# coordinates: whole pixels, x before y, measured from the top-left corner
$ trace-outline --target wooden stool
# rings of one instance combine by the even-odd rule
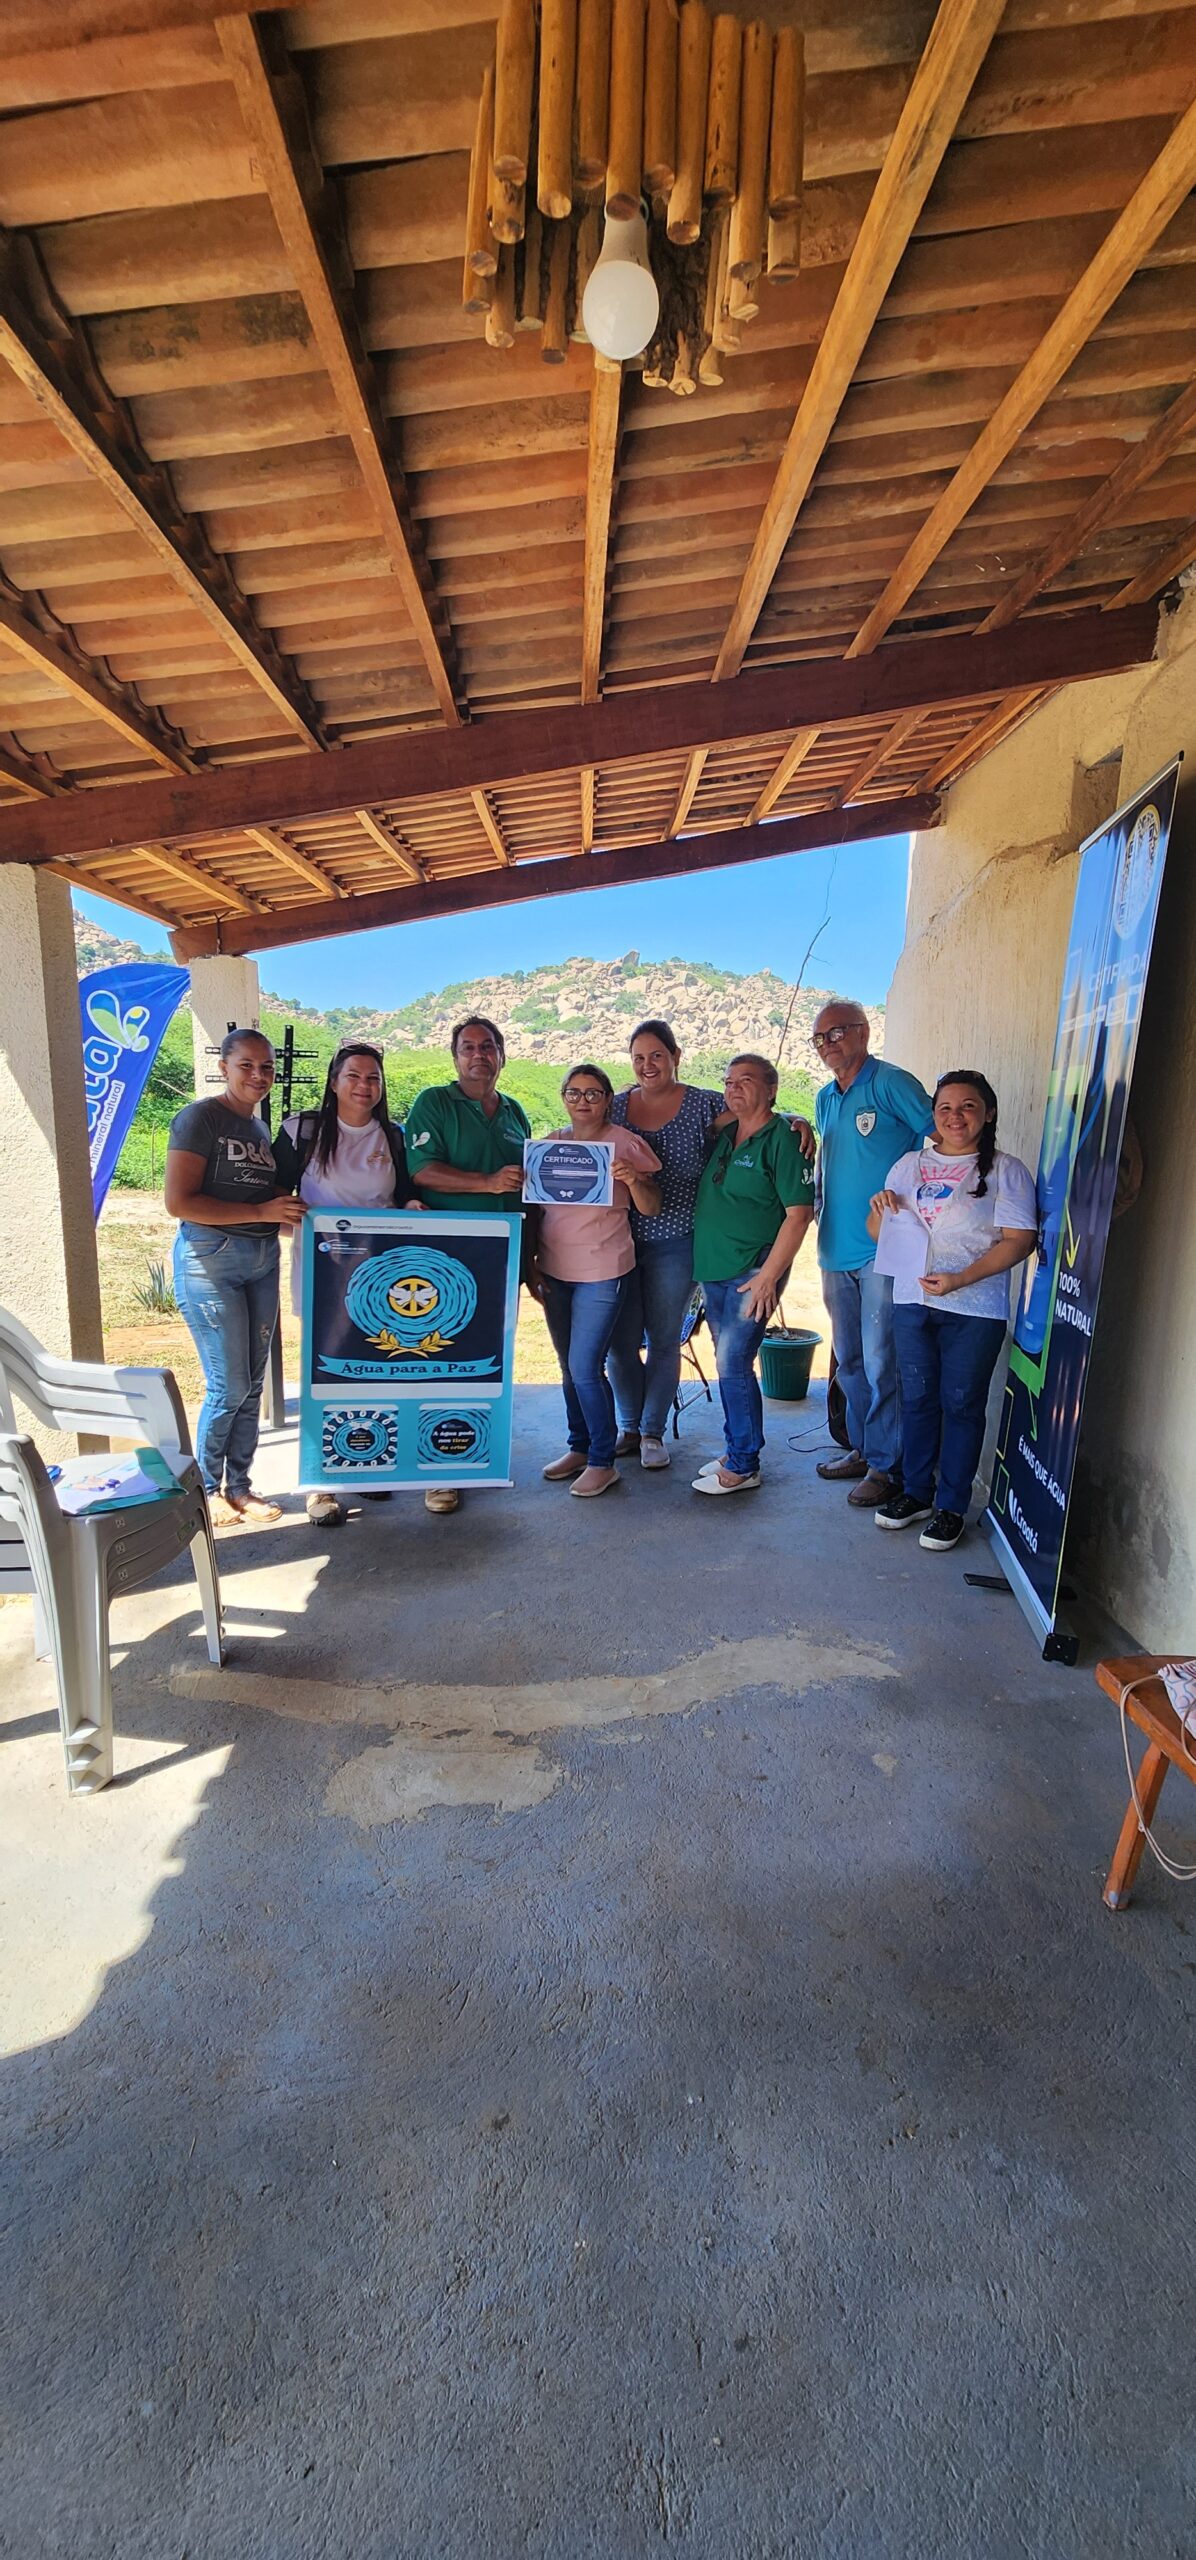
[[[1126,1715],[1145,1737],[1148,1745],[1137,1776],[1137,1796],[1145,1823],[1152,1823],[1169,1765],[1174,1765],[1196,1784],[1196,1759],[1185,1743],[1180,1721],[1157,1674],[1161,1665],[1175,1656],[1143,1656],[1104,1659],[1096,1667],[1097,1684],[1117,1703],[1130,1682],[1141,1682],[1126,1699]],[[1132,1795],[1103,1890],[1103,1901],[1110,1910],[1119,1911],[1127,1908],[1146,1839]]]

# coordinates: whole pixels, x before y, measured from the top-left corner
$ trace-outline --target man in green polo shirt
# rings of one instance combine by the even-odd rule
[[[522,1217],[523,1149],[532,1129],[519,1103],[497,1091],[497,1080],[505,1061],[505,1045],[499,1028],[485,1017],[469,1017],[454,1028],[451,1045],[456,1081],[426,1088],[413,1101],[403,1129],[409,1172],[424,1202],[440,1211],[496,1213]],[[436,1486],[425,1493],[425,1507],[436,1513],[455,1511],[459,1503],[458,1490]]]
[[[759,1486],[764,1409],[754,1367],[759,1344],[813,1216],[814,1177],[792,1127],[775,1109],[777,1071],[768,1060],[749,1052],[732,1060],[725,1077],[726,1104],[735,1121],[722,1129],[698,1186],[694,1227],[694,1277],[702,1286],[707,1317],[715,1344],[725,1427],[725,1456],[701,1471],[692,1488],[703,1495],[729,1494]]]

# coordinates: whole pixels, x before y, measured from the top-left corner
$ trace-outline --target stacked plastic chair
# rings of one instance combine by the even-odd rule
[[[112,1707],[108,1624],[111,1599],[146,1582],[189,1545],[202,1606],[209,1659],[219,1665],[224,1659],[218,1576],[212,1530],[203,1483],[193,1457],[185,1410],[172,1372],[149,1368],[115,1368],[54,1358],[15,1318],[0,1308],[0,1594],[34,1593],[36,1650],[54,1662],[70,1793],[98,1793],[113,1776]],[[61,1433],[116,1437],[157,1448],[175,1480],[176,1489],[122,1508],[66,1515],[34,1441],[15,1427],[14,1396],[42,1427]]]

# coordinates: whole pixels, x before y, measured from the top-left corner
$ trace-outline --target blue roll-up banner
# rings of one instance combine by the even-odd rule
[[[300,1485],[305,1490],[375,1490],[510,1483],[514,1363],[522,1220],[514,1216],[317,1208],[308,1212],[302,1228],[302,1362],[300,1404]]]
[[[168,1024],[190,985],[187,970],[154,963],[132,963],[92,973],[79,981],[84,1073],[89,1135],[94,1217],[98,1219],[119,1155]]]
[[[1037,1254],[1027,1266],[1013,1334],[986,1525],[992,1530],[1000,1561],[1047,1653],[1074,1659],[1074,1640],[1056,1633],[1064,1542],[1130,1086],[1179,771],[1178,760],[1138,793],[1082,849],[1039,1160],[1038,1196],[1042,1230]]]

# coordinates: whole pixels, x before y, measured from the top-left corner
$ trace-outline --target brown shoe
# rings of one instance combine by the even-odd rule
[[[209,1493],[207,1497],[209,1512],[213,1528],[228,1528],[241,1525],[241,1512],[221,1493]]]
[[[228,1495],[227,1499],[236,1513],[244,1520],[265,1524],[277,1522],[282,1516],[281,1505],[250,1490],[241,1495]]]
[[[438,1487],[427,1490],[424,1497],[424,1504],[427,1511],[438,1514],[445,1514],[453,1512],[458,1508],[460,1498],[458,1488]]]
[[[850,1506],[874,1510],[889,1499],[893,1491],[893,1483],[889,1474],[868,1468],[860,1481],[846,1497]]]
[[[343,1524],[347,1515],[343,1507],[331,1490],[315,1490],[307,1495],[305,1507],[307,1519],[315,1525],[329,1527]]]
[[[836,1460],[819,1462],[816,1469],[818,1476],[824,1480],[837,1481],[862,1478],[868,1474],[867,1463],[862,1454],[853,1451]]]
[[[542,1471],[543,1479],[550,1482],[566,1481],[581,1475],[587,1469],[588,1461],[584,1453],[569,1450],[559,1458],[544,1467]]]
[[[635,1456],[640,1450],[641,1434],[638,1426],[620,1429],[616,1441],[615,1452],[616,1456]]]
[[[570,1486],[571,1495],[581,1498],[593,1498],[618,1485],[621,1480],[616,1467],[596,1467],[587,1464],[585,1470]]]

